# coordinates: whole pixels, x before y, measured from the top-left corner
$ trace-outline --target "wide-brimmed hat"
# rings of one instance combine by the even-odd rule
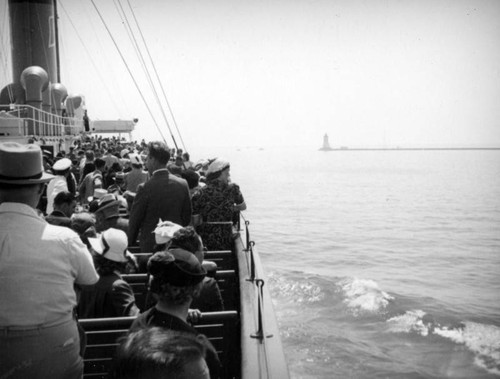
[[[0,183],[8,183],[18,185],[44,183],[52,180],[54,176],[45,172],[43,168],[42,152],[39,146],[32,144],[24,145],[14,142],[4,142],[0,144]]]
[[[107,193],[102,198],[98,200],[97,209],[94,213],[102,213],[105,219],[119,216],[119,210],[120,202],[115,194]]]
[[[184,249],[177,248],[155,253],[148,261],[148,271],[153,277],[165,283],[180,287],[194,286],[202,281],[206,275],[206,271],[194,254]]]
[[[210,164],[206,173],[207,176],[211,175],[215,175],[225,170],[226,169],[230,168],[230,163],[227,161],[221,158],[217,158]]]
[[[88,238],[89,242],[95,252],[105,258],[115,262],[127,262],[127,258],[126,258],[128,242],[126,233],[118,229],[110,228],[102,233],[98,238]]]

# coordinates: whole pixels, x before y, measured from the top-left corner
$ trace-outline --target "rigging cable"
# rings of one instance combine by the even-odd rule
[[[129,0],[127,0],[130,9],[135,21],[137,27],[141,36],[142,40],[147,52],[155,73],[158,82],[162,91],[163,95],[171,116],[176,129],[182,144],[185,150],[187,150],[186,146],[184,142],[181,134],[178,128],[178,126],[172,110],[166,95],[164,88],[160,79],[153,60],[151,55],[147,44],[134,12]],[[176,147],[177,149],[177,144]]]
[[[106,29],[122,60],[138,91],[147,109],[155,124],[160,135],[166,144],[166,140],[161,130],[161,129],[156,121],[150,108],[137,82],[132,74],[130,69],[123,55],[111,33],[105,21],[97,7],[94,1],[95,0],[91,0],[92,3],[102,22]]]
[[[51,73],[49,70],[50,67],[49,60],[47,53],[47,52],[46,48],[42,49],[44,54],[45,62],[47,69],[47,73],[49,76],[49,84],[51,83],[53,78],[50,77]],[[35,12],[37,17],[38,26],[39,30],[43,30],[42,25],[40,19],[39,8],[38,4],[34,4],[35,8]],[[49,45],[50,41],[45,41],[43,33],[40,33],[40,38],[41,36],[43,46],[47,46],[49,47],[51,46]]]
[[[150,74],[136,38],[135,37],[126,14],[119,0],[118,3],[124,18],[121,19],[126,25],[126,29],[133,44],[144,71],[154,95],[168,129],[170,133],[171,137],[176,149],[179,149],[176,141],[164,110],[159,97],[153,81]],[[118,12],[121,17],[120,11]],[[115,4],[116,7],[116,1]]]

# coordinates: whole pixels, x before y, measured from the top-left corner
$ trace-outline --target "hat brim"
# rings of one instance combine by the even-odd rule
[[[115,215],[119,216],[119,208],[120,202],[117,200],[109,203],[102,207],[97,209],[94,213],[108,213],[111,209],[116,207],[116,212],[111,215],[108,215],[108,217],[112,217]]]
[[[88,240],[93,250],[101,256],[104,250],[104,247],[101,241],[101,238],[88,238]]]
[[[16,185],[37,184],[50,182],[51,180],[55,178],[55,176],[51,174],[44,172],[40,178],[34,179],[18,179],[20,180],[12,179],[6,179],[0,178],[0,183]]]

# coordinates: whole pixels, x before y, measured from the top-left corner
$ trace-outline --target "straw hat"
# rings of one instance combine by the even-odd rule
[[[226,169],[230,168],[230,163],[227,161],[223,159],[219,158],[217,158],[210,164],[206,173],[207,176],[211,175],[215,175],[225,170]]]
[[[98,202],[98,207],[95,213],[102,213],[105,219],[111,218],[119,216],[119,207],[120,203],[116,195],[110,193],[106,193]]]
[[[42,152],[39,146],[32,144],[24,145],[14,142],[5,142],[0,144],[0,183],[6,183],[19,185],[43,183],[48,182],[54,178],[54,176],[44,172],[42,161]]]

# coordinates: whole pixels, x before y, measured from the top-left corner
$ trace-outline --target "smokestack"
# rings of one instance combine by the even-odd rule
[[[11,33],[12,55],[12,68],[14,81],[18,81],[21,74],[24,69],[30,66],[40,66],[48,73],[49,81],[55,83],[60,81],[58,76],[57,61],[56,21],[55,0],[9,0],[9,9]]]

